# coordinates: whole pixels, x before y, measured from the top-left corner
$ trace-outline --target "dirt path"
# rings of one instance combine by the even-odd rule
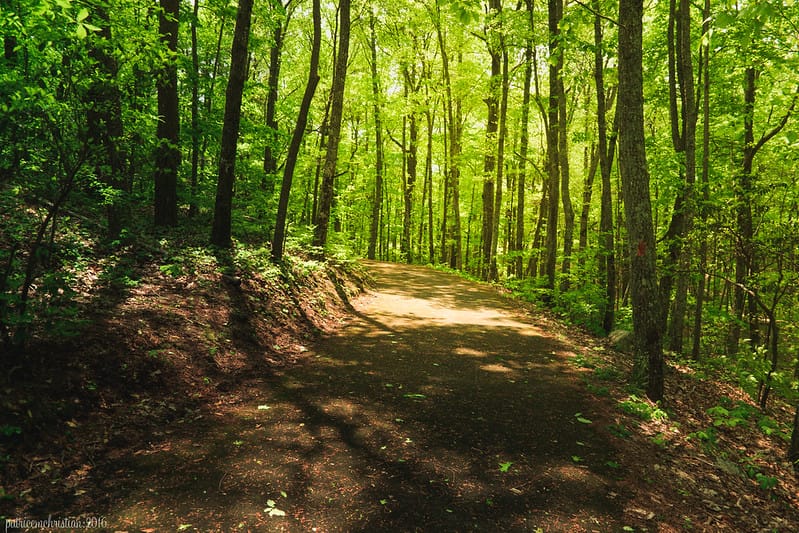
[[[276,376],[251,381],[243,398],[240,390],[219,402],[212,414],[166,430],[167,435],[134,455],[118,458],[109,491],[126,496],[114,503],[106,521],[117,530],[359,531],[614,531],[622,530],[623,491],[616,487],[613,445],[600,433],[588,398],[573,366],[565,360],[576,348],[493,290],[444,273],[418,267],[372,263],[377,288],[354,302],[355,314],[337,335],[322,340],[312,349],[314,361]]]

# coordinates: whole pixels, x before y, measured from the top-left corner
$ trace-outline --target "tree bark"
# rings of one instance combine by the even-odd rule
[[[547,165],[548,187],[548,210],[546,228],[546,248],[545,261],[546,287],[553,292],[555,288],[557,250],[560,191],[559,131],[561,126],[559,118],[560,91],[562,87],[560,80],[562,64],[562,49],[559,42],[560,36],[559,24],[562,17],[563,0],[548,0],[549,51],[550,55],[549,68],[549,93],[547,113],[548,120],[547,129]]]
[[[622,181],[631,271],[631,293],[637,369],[647,376],[647,396],[654,401],[662,399],[664,392],[664,364],[660,328],[661,308],[657,282],[656,263],[656,249],[650,197],[649,178],[646,161],[643,104],[642,34],[643,0],[620,0],[619,11],[619,86],[618,105],[619,127],[619,165]]]
[[[307,126],[309,111],[320,78],[318,70],[321,42],[321,17],[320,0],[313,0],[312,14],[313,22],[313,35],[308,80],[298,114],[297,121],[287,153],[276,217],[275,228],[272,246],[272,259],[278,263],[283,257],[286,229],[286,220],[294,172],[304,133]]]
[[[229,248],[231,244],[232,205],[234,190],[235,164],[241,114],[242,97],[246,78],[248,59],[248,48],[253,0],[239,0],[237,16],[231,52],[231,64],[226,94],[216,195],[214,215],[212,227],[211,243],[222,248]]]
[[[155,159],[154,186],[154,222],[156,226],[175,226],[177,222],[177,191],[178,171],[181,159],[180,142],[180,122],[176,55],[177,51],[179,24],[179,0],[160,0],[159,23],[159,31],[161,42],[167,47],[167,57],[162,69],[157,78],[158,122],[156,135],[158,140]]]
[[[272,33],[273,42],[270,51],[269,75],[267,82],[267,97],[265,119],[267,128],[263,167],[264,173],[262,181],[262,188],[270,197],[274,190],[278,172],[278,161],[277,154],[280,150],[279,135],[279,127],[276,110],[279,92],[279,78],[282,60],[282,52],[285,33],[288,25],[289,17],[286,10],[291,0],[284,6],[280,0],[272,0],[272,9],[278,11],[284,16],[286,20],[276,20]]]
[[[200,73],[197,29],[199,13],[199,0],[194,0],[192,17],[190,26],[191,40],[191,51],[192,69],[190,77],[192,99],[191,104],[191,152],[190,157],[191,163],[189,208],[188,215],[190,219],[198,214],[197,198],[199,179],[200,143],[199,116],[199,89]]]
[[[334,197],[334,189],[343,111],[344,91],[345,87],[349,52],[350,32],[350,0],[341,0],[339,6],[339,41],[333,81],[331,92],[331,107],[326,156],[322,174],[319,208],[314,236],[313,245],[319,248],[324,248],[328,240],[329,223]]]
[[[530,33],[525,42],[525,66],[523,92],[522,112],[520,130],[517,193],[516,237],[515,248],[517,255],[515,261],[515,275],[519,278],[523,277],[524,273],[523,251],[524,247],[525,221],[526,174],[529,140],[529,114],[532,73],[533,40],[531,35],[534,27],[534,13],[532,0],[526,0],[526,5],[530,26]]]
[[[88,143],[93,153],[91,158],[94,165],[97,178],[110,191],[105,201],[108,227],[107,231],[109,239],[113,240],[120,236],[125,217],[124,198],[120,198],[118,192],[130,192],[129,183],[125,178],[124,161],[126,157],[118,145],[123,136],[122,108],[120,91],[116,83],[118,72],[118,63],[112,52],[112,38],[110,17],[106,8],[96,3],[93,17],[95,25],[99,27],[98,38],[93,44],[89,52],[90,57],[96,61],[99,67],[97,79],[93,80],[88,91],[87,98],[91,104],[87,112]]]
[[[371,79],[373,98],[373,113],[375,132],[375,183],[372,204],[371,219],[367,257],[374,260],[376,252],[383,191],[383,172],[384,162],[381,114],[381,99],[377,67],[377,48],[375,24],[376,24],[374,13],[372,13],[369,20],[370,36],[369,44],[371,53]]]

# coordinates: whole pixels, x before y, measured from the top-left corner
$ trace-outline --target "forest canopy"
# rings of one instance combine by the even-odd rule
[[[154,236],[156,247],[190,229],[203,235],[203,245],[260,250],[279,265],[287,252],[322,257],[343,253],[377,259],[446,266],[508,287],[551,308],[597,334],[633,329],[649,397],[661,399],[663,352],[730,369],[764,408],[772,390],[796,402],[798,358],[799,198],[799,3],[789,0],[731,2],[563,0],[397,0],[392,2],[296,0],[159,0],[1,0],[0,29],[4,43],[0,81],[0,333],[6,347],[24,346],[36,330],[58,324],[57,334],[72,334],[81,277],[97,268],[107,276],[124,249],[141,247],[142,235]],[[795,430],[791,459],[799,460],[799,439]]]

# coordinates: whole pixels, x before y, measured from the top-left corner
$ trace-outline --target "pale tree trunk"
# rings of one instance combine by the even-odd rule
[[[602,187],[601,191],[599,245],[599,271],[601,281],[604,285],[605,302],[602,317],[603,328],[606,333],[612,332],[615,321],[615,308],[617,277],[615,258],[611,173],[615,146],[616,120],[609,140],[608,135],[607,110],[615,99],[615,91],[611,91],[610,96],[606,96],[604,76],[604,42],[599,0],[594,0],[592,4],[595,10],[594,25],[595,50],[594,63],[594,71],[597,96],[598,155]]]
[[[272,258],[277,262],[281,261],[283,257],[286,229],[286,219],[294,171],[308,119],[311,104],[320,78],[318,72],[319,59],[321,44],[321,17],[320,0],[313,0],[313,37],[308,80],[291,141],[288,150],[285,163],[277,212],[275,229],[272,247]]]
[[[710,91],[709,66],[710,40],[709,37],[700,50],[701,73],[703,73],[702,92],[703,133],[702,144],[702,170],[701,177],[702,203],[698,210],[698,216],[703,224],[706,219],[706,212],[709,199],[709,182],[710,160],[709,156],[710,144]],[[702,231],[699,249],[699,277],[696,295],[696,303],[694,311],[693,334],[691,356],[694,360],[698,360],[700,356],[703,318],[703,306],[706,295],[706,285],[708,246],[707,232]],[[703,25],[702,34],[707,36],[710,29],[710,0],[705,0],[703,10]]]
[[[661,307],[657,283],[656,260],[656,246],[652,216],[649,182],[646,157],[643,106],[642,34],[643,0],[620,0],[619,13],[619,85],[618,106],[619,128],[619,160],[629,245],[631,276],[631,294],[637,370],[647,377],[646,395],[653,401],[662,400],[664,389],[664,363],[660,330]]]
[[[559,78],[558,103],[559,124],[558,133],[558,152],[561,183],[561,195],[564,218],[564,236],[562,270],[563,278],[560,289],[565,292],[570,289],[571,258],[573,243],[575,214],[570,194],[570,171],[567,126],[568,122],[566,96],[562,78]],[[562,51],[560,60],[562,65]]]
[[[529,112],[532,75],[532,65],[533,45],[532,36],[527,36],[525,44],[525,67],[523,91],[522,114],[521,118],[517,189],[517,206],[515,250],[518,254],[515,260],[515,275],[520,279],[524,274],[524,265],[522,253],[524,249],[525,217],[526,174],[529,140]],[[534,26],[533,0],[526,0],[526,6],[529,18],[531,34]]]
[[[682,160],[680,172],[683,187],[677,194],[671,220],[665,238],[668,250],[663,262],[663,272],[660,283],[661,300],[664,304],[662,322],[664,328],[668,322],[669,306],[674,280],[678,278],[678,288],[675,300],[675,308],[670,325],[670,350],[677,352],[682,351],[685,310],[687,303],[688,275],[678,275],[677,268],[687,268],[690,262],[684,242],[693,226],[694,199],[697,111],[695,102],[691,40],[690,33],[690,5],[688,0],[671,0],[668,33],[669,64],[670,80],[669,86],[670,114],[673,147]]]
[[[377,62],[377,49],[375,23],[375,15],[372,13],[369,20],[370,36],[369,44],[371,52],[371,79],[373,98],[373,114],[375,130],[375,183],[372,204],[369,239],[367,255],[368,259],[375,259],[377,246],[379,223],[381,211],[383,190],[383,150],[382,127],[380,111],[381,107],[380,101],[381,97],[378,77]]]
[[[240,0],[238,10],[231,53],[231,64],[226,94],[216,195],[214,215],[212,227],[211,243],[221,248],[229,248],[231,244],[232,203],[234,187],[235,163],[241,115],[242,96],[246,78],[248,59],[248,48],[253,0]]]
[[[339,7],[339,40],[331,96],[330,119],[326,155],[322,175],[319,208],[313,242],[314,246],[321,248],[327,245],[329,224],[334,196],[334,185],[343,111],[343,102],[349,52],[350,30],[350,0],[341,0]]]

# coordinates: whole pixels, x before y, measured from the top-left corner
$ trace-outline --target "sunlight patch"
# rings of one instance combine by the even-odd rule
[[[485,352],[466,347],[459,347],[455,348],[454,352],[456,355],[460,355],[478,357],[484,357],[487,355]]]
[[[487,364],[480,366],[480,369],[485,371],[499,373],[512,373],[513,369],[507,367],[501,364],[493,363],[491,364]]]

